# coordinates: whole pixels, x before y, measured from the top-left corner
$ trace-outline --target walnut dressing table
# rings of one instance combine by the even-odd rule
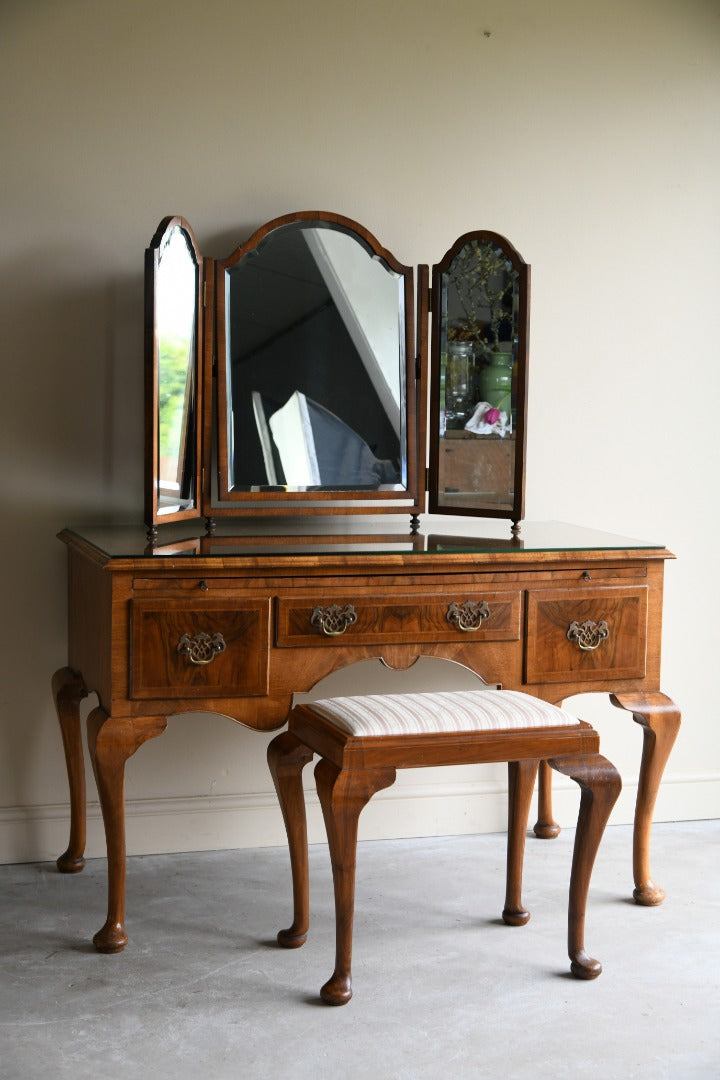
[[[294,692],[308,691],[322,676],[361,659],[382,658],[390,667],[407,668],[420,656],[442,657],[464,664],[488,682],[524,691],[556,704],[579,692],[604,691],[643,727],[644,737],[634,830],[634,898],[641,904],[659,904],[664,894],[652,881],[649,863],[650,826],[659,783],[680,723],[679,711],[660,691],[660,650],[664,561],[672,555],[662,547],[560,524],[524,525],[522,538],[463,536],[464,520],[455,536],[378,532],[376,518],[367,531],[341,535],[310,522],[312,533],[281,529],[241,531],[238,522],[210,537],[188,527],[159,546],[148,546],[141,530],[112,527],[62,532],[69,556],[69,664],[55,674],[53,685],[72,793],[70,843],[57,865],[64,873],[82,870],[85,839],[85,793],[79,705],[89,692],[99,699],[88,718],[88,742],[105,824],[109,882],[108,917],[94,939],[98,951],[117,952],[125,947],[125,839],[123,786],[125,763],[145,741],[164,732],[170,714],[190,711],[220,713],[248,727],[268,731],[284,725]],[[540,793],[538,835],[554,836],[550,789],[544,782]]]
[[[300,211],[265,223],[224,260],[203,256],[186,219],[163,218],[145,254],[145,532],[120,527],[63,532],[69,558],[69,658],[52,680],[71,784],[71,842],[57,864],[67,873],[83,868],[85,801],[78,704],[91,691],[99,698],[88,719],[88,741],[106,829],[109,881],[108,918],[94,940],[99,951],[116,952],[124,948],[125,840],[123,789],[125,762],[145,741],[164,732],[168,715],[184,711],[222,713],[253,729],[269,731],[284,724],[294,692],[304,692],[332,671],[371,657],[403,670],[423,656],[457,660],[488,681],[558,702],[580,691],[605,691],[645,729],[635,828],[635,897],[641,904],[659,903],[663,895],[649,876],[649,834],[655,796],[679,723],[679,712],[659,691],[664,548],[560,525],[524,526],[530,268],[507,238],[481,229],[460,236],[433,268],[405,266],[362,225],[334,212]],[[538,835],[554,836],[548,768],[541,767]],[[427,508],[435,516],[418,531]]]

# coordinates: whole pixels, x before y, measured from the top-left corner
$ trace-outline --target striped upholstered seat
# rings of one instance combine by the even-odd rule
[[[558,707],[517,691],[481,690],[352,696],[313,701],[309,708],[331,722],[337,728],[354,737],[392,736],[465,732],[508,731],[580,725],[579,719]]]

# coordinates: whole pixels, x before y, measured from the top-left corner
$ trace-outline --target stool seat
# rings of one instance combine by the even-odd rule
[[[324,1002],[343,1005],[352,997],[351,965],[358,816],[373,794],[395,782],[397,768],[506,761],[508,765],[508,828],[506,894],[503,921],[509,925],[524,925],[530,918],[522,903],[522,866],[529,809],[540,759],[579,784],[581,796],[570,880],[568,916],[568,951],[574,976],[592,980],[601,973],[601,965],[584,951],[585,908],[592,868],[604,828],[622,785],[616,768],[599,753],[599,735],[590,725],[560,708],[518,691],[482,690],[333,697],[295,706],[289,714],[288,729],[270,742],[268,759],[288,835],[293,885],[294,917],[291,927],[278,933],[278,943],[287,948],[300,947],[306,940],[309,921],[308,850],[302,770],[317,752],[320,758],[314,773],[326,828],[332,864],[336,915],[336,957],[334,973],[320,991]]]
[[[358,737],[531,729],[580,725],[580,720],[563,709],[518,691],[487,690],[347,696],[313,701],[311,708],[347,734]]]

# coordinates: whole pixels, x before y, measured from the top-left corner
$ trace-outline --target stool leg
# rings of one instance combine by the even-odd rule
[[[587,954],[584,945],[585,910],[591,874],[597,852],[608,818],[621,790],[621,778],[614,766],[602,755],[591,754],[574,757],[557,758],[550,761],[552,767],[575,781],[581,788],[581,799],[573,855],[569,895],[568,924],[568,952],[571,962],[571,972],[578,978],[589,980],[597,977],[602,972],[602,965]]]
[[[316,784],[325,822],[332,865],[336,916],[336,956],[334,973],[321,989],[321,997],[329,1005],[344,1005],[352,996],[351,968],[356,856],[358,821],[362,809],[376,792],[391,785],[395,779],[395,768],[382,768],[373,770],[339,769],[327,759],[321,759],[315,769]]]
[[[522,902],[522,887],[523,861],[528,818],[539,762],[530,760],[508,763],[509,790],[508,795],[508,822],[506,896],[502,919],[508,925],[524,925],[530,918],[529,912],[524,909]]]
[[[279,735],[269,744],[267,754],[268,763],[282,812],[288,839],[292,877],[294,913],[292,927],[278,931],[277,942],[285,948],[297,948],[305,943],[309,922],[309,884],[307,832],[305,802],[302,781],[302,768],[313,758],[313,754],[290,730]]]

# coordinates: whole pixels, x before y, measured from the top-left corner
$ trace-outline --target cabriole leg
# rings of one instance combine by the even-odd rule
[[[533,831],[538,838],[545,839],[557,837],[561,831],[561,826],[553,819],[552,796],[552,771],[547,761],[541,761],[538,780],[538,818]]]
[[[268,763],[279,801],[287,833],[291,865],[294,913],[292,927],[278,931],[277,942],[285,948],[296,948],[304,944],[309,926],[309,879],[307,830],[305,801],[302,783],[302,769],[313,758],[313,753],[290,732],[286,731],[275,738],[269,745],[267,753]]]
[[[507,850],[506,895],[502,918],[507,925],[524,925],[530,918],[529,912],[524,909],[522,902],[522,890],[523,862],[528,818],[538,767],[538,761],[508,762],[509,791],[508,796],[508,827]]]
[[[568,924],[568,952],[571,962],[571,971],[576,977],[587,980],[596,978],[602,971],[602,965],[586,953],[584,942],[585,912],[592,870],[600,842],[611,811],[621,791],[621,778],[614,766],[603,755],[592,754],[573,757],[563,757],[549,761],[552,767],[575,781],[581,788],[581,799],[573,855],[569,895]]]
[[[94,936],[93,941],[98,951],[108,953],[120,952],[128,941],[124,926],[126,853],[124,800],[124,773],[126,760],[147,740],[160,734],[166,729],[167,721],[165,717],[138,718],[112,718],[99,706],[91,712],[88,718],[88,744],[102,810],[106,836],[108,871],[108,912],[105,924]]]
[[[613,704],[632,713],[634,720],[643,727],[643,746],[635,813],[633,845],[634,900],[642,906],[657,906],[665,899],[665,891],[653,882],[650,871],[650,835],[655,804],[664,769],[678,733],[681,721],[680,711],[671,699],[660,693],[629,692],[611,695],[610,699]]]
[[[52,690],[61,731],[69,785],[71,817],[69,843],[66,851],[58,857],[56,863],[58,870],[64,873],[73,873],[81,871],[85,864],[84,854],[86,839],[86,804],[85,773],[80,722],[80,702],[87,696],[88,691],[80,675],[68,667],[63,667],[56,672],[52,679]]]
[[[321,997],[329,1005],[344,1005],[352,996],[351,968],[357,836],[359,815],[374,793],[391,785],[395,779],[395,768],[386,768],[371,770],[341,770],[326,759],[321,759],[315,770],[316,784],[325,822],[332,865],[336,916],[336,956],[334,974],[321,989]]]

